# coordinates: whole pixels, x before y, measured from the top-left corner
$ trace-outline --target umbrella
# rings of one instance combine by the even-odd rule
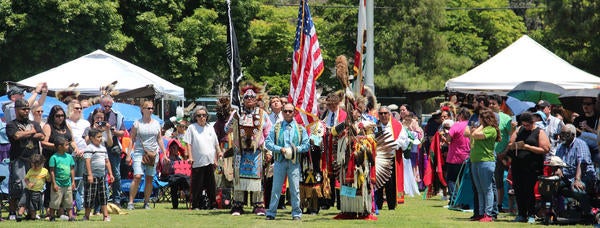
[[[43,105],[43,109],[44,113],[42,115],[43,118],[47,118],[51,108],[56,105],[58,105],[62,107],[65,111],[66,113],[67,109],[67,105],[56,98],[47,95],[45,101]],[[0,97],[0,104],[3,104],[10,101],[7,95],[5,95]],[[25,95],[24,99],[29,99],[31,95],[31,93],[25,92],[24,95]],[[3,109],[2,111],[0,108],[0,117],[4,117]],[[40,95],[35,99],[39,99]]]
[[[134,121],[142,118],[141,110],[139,106],[124,103],[114,102],[112,106],[112,109],[118,112],[123,115],[124,119],[124,125],[126,129],[130,129],[132,126]],[[96,104],[82,110],[82,114],[84,118],[88,119],[89,116],[95,109],[100,108],[100,104]],[[161,125],[165,122],[156,115],[152,114],[152,118],[158,121]]]
[[[545,100],[552,104],[561,104],[558,98],[561,94],[565,93],[565,89],[560,86],[551,83],[538,81],[527,81],[519,84],[506,95],[516,98],[521,101],[530,101],[536,103],[540,100]]]
[[[521,101],[513,97],[509,96],[508,97],[506,101],[506,105],[510,108],[512,112],[515,116],[520,114],[530,108],[534,107],[535,105],[535,103],[527,101]]]
[[[579,113],[583,113],[583,112],[582,106],[583,98],[596,98],[600,92],[600,89],[581,89],[579,90],[571,90],[565,93],[559,97],[559,99],[565,109],[573,111]]]

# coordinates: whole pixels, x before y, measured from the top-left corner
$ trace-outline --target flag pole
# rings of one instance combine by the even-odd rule
[[[366,51],[366,55],[365,68],[366,68],[364,78],[364,85],[369,87],[375,95],[374,78],[374,0],[366,0],[367,33]]]

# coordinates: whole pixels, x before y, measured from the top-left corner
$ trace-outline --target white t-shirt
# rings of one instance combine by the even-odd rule
[[[191,150],[194,160],[192,168],[197,168],[206,166],[215,163],[216,147],[218,144],[218,139],[213,127],[207,125],[203,127],[198,124],[199,123],[194,123],[189,126],[185,134],[184,139],[191,146]]]
[[[67,119],[66,121],[67,125],[71,128],[72,134],[73,139],[74,139],[78,149],[83,150],[87,147],[87,145],[84,138],[84,133],[89,126],[90,128],[90,123],[86,120],[82,118],[81,118],[76,122],[72,121],[71,119]]]
[[[159,146],[157,140],[159,133],[160,135],[161,127],[157,120],[152,119],[149,123],[144,123],[141,119],[134,122],[133,127],[136,128],[136,136],[135,140],[134,149],[136,153],[144,153],[144,149],[158,152]]]

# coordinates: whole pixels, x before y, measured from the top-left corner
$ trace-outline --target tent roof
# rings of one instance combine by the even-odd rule
[[[503,95],[512,89],[518,84],[525,81],[543,81],[556,84],[568,90],[600,87],[600,78],[576,68],[547,49],[526,35],[524,35],[512,44],[485,62],[462,75],[451,79],[446,82],[446,86],[447,90],[465,93],[476,93],[480,92],[495,93]]]
[[[57,91],[66,89],[71,83],[80,83],[77,88],[82,96],[99,96],[99,87],[107,85],[114,81],[118,81],[115,89],[122,94],[127,94],[131,96],[140,96],[155,95],[160,98],[175,100],[184,100],[184,89],[171,83],[148,71],[128,62],[107,53],[101,50],[96,51],[61,65],[18,82],[18,84],[34,87],[41,82],[48,82],[49,90]],[[127,93],[129,91],[136,91],[136,94]]]

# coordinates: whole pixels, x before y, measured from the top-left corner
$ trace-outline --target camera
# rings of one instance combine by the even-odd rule
[[[108,123],[105,121],[100,121],[96,123],[98,124],[96,125],[100,126],[104,126]]]

